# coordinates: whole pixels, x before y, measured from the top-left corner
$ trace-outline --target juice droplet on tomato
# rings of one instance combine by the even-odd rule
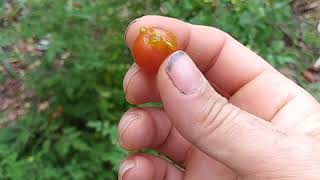
[[[155,30],[155,28],[151,28],[141,27],[140,29],[140,33],[143,34],[147,35],[149,36],[148,40],[148,44],[152,45],[156,45],[160,43],[167,46],[169,49],[174,50],[175,50],[174,44],[176,44],[176,42],[169,42],[172,41],[177,41],[174,39],[167,38],[169,39],[167,39],[160,34],[160,33]]]

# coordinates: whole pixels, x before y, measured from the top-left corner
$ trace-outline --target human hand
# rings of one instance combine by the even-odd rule
[[[141,72],[137,65],[133,65],[129,70],[124,79],[124,89],[128,102],[135,104],[140,104],[148,102],[162,102],[164,108],[133,108],[124,114],[119,124],[119,136],[121,147],[130,150],[137,150],[147,148],[154,149],[167,156],[185,168],[184,172],[164,160],[155,156],[144,154],[138,154],[128,157],[123,163],[119,171],[119,177],[123,180],[209,180],[284,179],[288,180],[315,179],[320,180],[320,104],[304,90],[283,76],[257,55],[220,30],[210,27],[188,24],[175,19],[157,16],[146,16],[138,19],[129,26],[126,35],[127,44],[131,49],[140,27],[160,27],[174,33],[177,37],[181,50],[170,56],[161,66],[157,75],[151,76]]]

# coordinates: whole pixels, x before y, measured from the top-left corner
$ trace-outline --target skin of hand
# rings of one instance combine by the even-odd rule
[[[141,154],[131,155],[124,160],[119,171],[119,179],[126,180],[231,180],[256,180],[260,179],[281,180],[320,180],[320,104],[308,93],[282,75],[260,57],[235,40],[229,35],[215,28],[189,24],[172,18],[157,16],[144,16],[132,22],[129,26],[125,36],[128,47],[132,49],[133,43],[139,32],[139,27],[159,27],[174,33],[177,37],[180,51],[174,53],[164,61],[156,75],[152,76],[143,73],[135,63],[127,73],[124,79],[124,89],[128,103],[137,105],[149,102],[162,102],[164,108],[134,108],[129,110],[123,116],[118,126],[120,146],[128,150],[153,149],[168,157],[186,169],[182,170],[162,159],[153,155]]]

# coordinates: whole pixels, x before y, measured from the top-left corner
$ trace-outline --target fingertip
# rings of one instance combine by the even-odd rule
[[[131,66],[124,77],[123,82],[123,90],[125,94],[126,98],[127,101],[131,104],[135,104],[137,103],[134,97],[135,96],[129,96],[132,95],[128,93],[129,89],[129,88],[131,84],[132,79],[134,79],[134,78],[140,71],[140,69],[138,65],[134,63],[134,64],[131,65]]]
[[[128,175],[125,174],[128,174],[131,168],[132,169],[133,169],[135,165],[136,164],[134,160],[130,160],[128,159],[124,161],[123,161],[119,169],[118,178],[120,180],[125,179],[123,178]]]
[[[121,165],[119,171],[119,180],[149,180],[154,179],[155,173],[155,168],[152,161],[144,155],[140,154],[137,154],[126,159]]]
[[[131,21],[128,25],[125,31],[124,35],[124,39],[127,40],[127,36],[128,32],[132,25],[138,21],[141,17],[140,17],[138,18],[137,18]]]
[[[125,166],[127,164],[124,164],[124,165],[124,169],[122,165],[119,172],[119,179],[122,180],[170,180],[168,179],[182,180],[184,175],[184,173],[168,162],[158,157],[146,154],[138,154],[128,158],[124,163],[128,163],[128,159],[131,166]],[[123,169],[126,170],[127,168],[127,171],[123,171]],[[134,161],[134,166],[132,166],[132,165]],[[127,167],[132,167],[128,169]]]
[[[137,64],[133,64],[129,69],[124,78],[123,83],[123,88],[126,98],[127,101],[131,104],[135,105],[144,103],[149,102],[158,102],[160,98],[159,99],[159,94],[158,90],[156,86],[156,77],[154,76],[150,76],[150,74],[147,74],[141,71],[139,66]]]
[[[122,148],[129,150],[136,150],[147,147],[151,145],[155,135],[155,128],[150,116],[147,112],[141,109],[137,108],[133,108],[123,115],[123,116],[120,121],[118,128],[118,134],[120,144]]]

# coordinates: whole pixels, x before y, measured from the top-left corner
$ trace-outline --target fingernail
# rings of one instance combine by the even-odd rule
[[[122,180],[123,176],[128,170],[133,168],[135,165],[135,164],[134,160],[127,160],[123,162],[120,167],[119,171],[119,175],[118,179],[121,180]]]
[[[119,136],[120,143],[121,143],[122,137],[123,134],[130,125],[133,122],[138,119],[139,116],[138,113],[130,112],[125,114],[124,114],[120,121],[118,126]]]
[[[131,22],[130,23],[127,27],[124,35],[125,41],[127,36],[128,31],[133,24],[137,22],[140,18],[138,18],[136,19]]]
[[[125,94],[127,94],[128,84],[129,86],[130,81],[135,75],[136,74],[140,71],[140,68],[134,63],[129,69],[124,78],[123,82],[123,86]]]
[[[189,56],[184,52],[182,51],[177,51],[169,57],[169,61],[167,63],[166,69],[168,74],[176,88],[182,92],[183,93],[188,94],[193,93],[200,89],[203,83],[203,76]]]

